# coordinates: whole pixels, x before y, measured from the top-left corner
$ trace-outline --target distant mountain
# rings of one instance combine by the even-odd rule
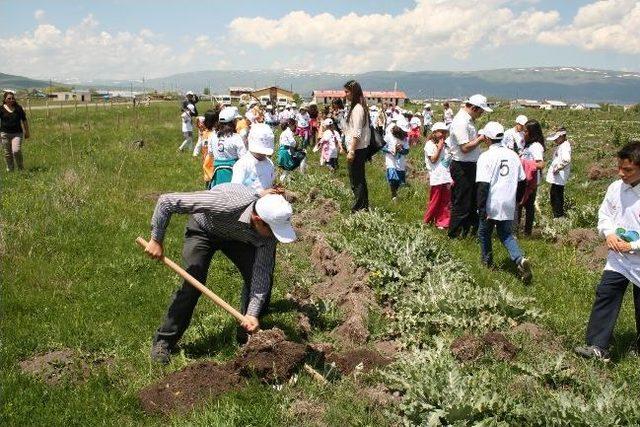
[[[18,89],[22,89],[43,88],[49,86],[49,82],[47,81],[31,79],[26,77],[0,73],[0,88]]]

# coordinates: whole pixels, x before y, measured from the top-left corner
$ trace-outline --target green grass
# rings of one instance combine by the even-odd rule
[[[179,280],[167,269],[145,258],[134,242],[136,235],[148,236],[156,194],[172,191],[194,191],[202,188],[200,162],[175,150],[181,141],[177,102],[133,110],[124,108],[80,110],[33,111],[30,117],[32,137],[24,146],[27,172],[2,175],[2,203],[0,252],[2,269],[2,347],[0,351],[3,395],[0,421],[5,425],[137,425],[141,424],[246,425],[298,424],[287,408],[299,396],[326,404],[324,419],[328,424],[371,425],[383,423],[382,409],[365,404],[352,380],[344,379],[322,389],[302,374],[296,384],[277,391],[257,383],[191,413],[167,419],[145,415],[137,404],[137,390],[199,358],[228,359],[235,353],[234,322],[204,298],[198,305],[192,326],[184,337],[182,351],[167,368],[152,365],[148,356],[151,337]],[[534,297],[538,308],[546,313],[544,323],[561,335],[568,347],[581,343],[600,271],[589,271],[573,248],[559,247],[542,240],[520,238],[521,245],[534,264],[535,283],[525,288],[514,276],[502,247],[496,245],[498,272],[480,267],[478,247],[473,240],[446,242],[452,252],[466,263],[481,286],[505,285],[513,293]],[[623,138],[640,135],[640,116],[613,112],[525,112],[548,127],[565,123],[574,142],[574,173],[566,192],[580,206],[600,203],[609,180],[585,184],[585,171],[596,157],[613,159],[613,132],[618,129]],[[83,353],[114,357],[113,368],[96,370],[86,383],[48,386],[19,372],[18,362],[31,356],[59,348],[73,348]],[[309,267],[308,246],[279,247],[273,302],[285,308],[270,315],[264,324],[279,326],[295,339],[295,313],[282,302],[285,294]],[[367,167],[371,204],[397,214],[398,221],[421,221],[428,191],[425,185],[416,181],[401,190],[399,203],[391,203],[381,157]],[[615,364],[596,370],[618,381],[626,380],[640,394],[640,363],[623,355],[635,334],[630,299],[627,295],[616,329],[614,348]],[[217,254],[207,279],[210,287],[233,305],[238,305],[242,277],[225,258]],[[165,243],[168,256],[179,262],[185,217],[173,217]],[[422,168],[422,148],[418,146],[409,156],[415,168]],[[510,111],[499,111],[490,116],[506,123],[516,115]],[[370,325],[372,332],[381,331],[384,322],[375,314]],[[343,158],[336,178],[346,182],[346,163]],[[145,148],[137,149],[131,142],[142,138]],[[546,198],[547,187],[541,188],[539,197]],[[329,313],[327,323],[332,323],[336,313]],[[315,156],[309,162],[317,169]]]

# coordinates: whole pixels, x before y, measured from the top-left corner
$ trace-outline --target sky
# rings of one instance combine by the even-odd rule
[[[640,0],[390,0],[385,2],[366,0],[263,1],[245,0],[224,1],[106,0],[97,1],[67,0],[0,0],[0,72],[44,79],[133,79],[162,77],[184,72],[219,69],[292,69],[348,73],[382,70],[420,71],[424,70],[467,71],[487,69],[556,66],[570,66],[640,72]]]

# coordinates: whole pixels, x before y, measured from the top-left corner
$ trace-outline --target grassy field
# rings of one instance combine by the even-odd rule
[[[322,387],[301,373],[298,382],[279,391],[253,380],[245,389],[209,403],[195,411],[166,418],[144,414],[137,401],[137,390],[199,359],[227,360],[236,352],[232,321],[210,303],[202,299],[180,350],[167,368],[152,364],[148,355],[152,335],[163,315],[171,293],[179,281],[171,272],[145,258],[133,242],[137,235],[148,236],[156,196],[164,192],[201,190],[202,184],[199,161],[175,150],[181,141],[178,105],[152,104],[150,108],[79,110],[34,111],[30,117],[32,137],[24,146],[27,171],[2,175],[2,203],[0,252],[2,260],[2,411],[0,420],[3,425],[263,425],[306,424],[290,408],[301,396],[323,408],[318,424],[375,425],[389,423],[388,411],[359,396],[358,382],[349,376]],[[446,241],[444,235],[431,230],[434,239],[465,264],[479,285],[490,288],[502,285],[515,295],[531,297],[544,315],[541,323],[556,333],[567,348],[581,343],[601,268],[594,268],[587,253],[541,238],[520,238],[520,243],[533,263],[534,283],[527,287],[517,280],[502,247],[496,246],[497,272],[486,269],[479,264],[479,249],[473,240]],[[573,177],[566,190],[575,213],[599,204],[611,179],[591,181],[585,177],[592,163],[612,167],[616,147],[629,136],[640,137],[640,115],[617,112],[528,112],[548,129],[559,123],[567,126],[574,145]],[[380,157],[367,168],[371,205],[393,214],[400,223],[420,222],[428,192],[424,178],[421,146],[410,153],[411,165],[419,174],[410,176],[410,186],[401,190],[398,203],[391,202]],[[615,385],[629,384],[628,398],[640,395],[640,359],[625,356],[635,334],[631,301],[627,296],[617,327],[613,349],[614,363],[605,366],[572,358],[571,364],[590,370]],[[29,357],[59,349],[71,349],[92,363],[89,374],[82,378],[64,378],[58,385],[48,385],[21,372],[19,363]],[[273,303],[286,308],[284,298],[295,282],[309,270],[308,245],[279,246]],[[217,254],[209,274],[209,285],[233,305],[238,305],[241,276],[227,260]],[[165,243],[168,257],[179,261],[185,217],[174,216]],[[296,338],[295,313],[291,308],[270,313],[264,326],[276,325]],[[546,185],[538,191],[542,209],[541,223],[549,216]],[[490,117],[507,124],[516,116],[514,111],[499,110]],[[341,168],[334,178],[347,183],[343,158]],[[321,171],[328,185],[333,185],[329,173]],[[142,149],[132,142],[144,139]],[[309,162],[317,169],[315,156]]]

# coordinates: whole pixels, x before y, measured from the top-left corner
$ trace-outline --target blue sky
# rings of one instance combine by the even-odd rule
[[[123,78],[139,76],[158,77],[176,73],[206,69],[296,68],[340,72],[358,72],[376,70],[472,70],[512,67],[554,66],[559,65],[640,71],[640,2],[633,0],[514,0],[402,0],[385,2],[375,1],[215,1],[179,2],[142,0],[134,1],[4,1],[0,2],[0,16],[10,17],[11,25],[0,26],[0,56],[4,59],[0,71],[40,78]]]

